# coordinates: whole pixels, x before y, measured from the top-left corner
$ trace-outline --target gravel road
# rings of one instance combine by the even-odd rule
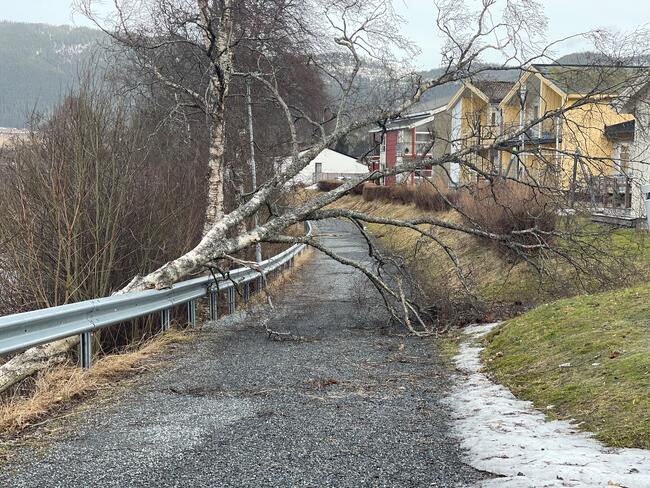
[[[180,347],[166,368],[142,376],[137,383],[109,404],[65,421],[66,435],[54,437],[43,451],[22,446],[0,475],[1,487],[183,487],[187,486],[286,487],[460,487],[471,486],[484,476],[463,463],[458,442],[450,436],[450,416],[440,402],[448,387],[448,373],[441,364],[431,341],[399,336],[399,330],[387,329],[369,299],[359,300],[367,286],[355,272],[316,252],[283,290],[268,325],[273,329],[290,331],[302,339],[281,342],[268,340],[254,315],[205,325],[195,342]],[[323,242],[348,257],[363,257],[364,243],[348,224],[328,220],[317,227]]]

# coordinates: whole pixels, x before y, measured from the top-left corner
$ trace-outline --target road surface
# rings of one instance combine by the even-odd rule
[[[108,406],[101,406],[64,422],[66,434],[52,438],[44,450],[21,447],[10,464],[1,467],[0,487],[182,487],[186,486],[283,487],[456,487],[471,486],[484,475],[463,464],[458,442],[451,437],[449,415],[440,402],[448,386],[448,375],[430,341],[400,336],[401,330],[388,328],[367,286],[354,271],[317,253],[295,273],[295,278],[285,286],[269,322],[270,328],[291,332],[301,339],[281,342],[268,340],[257,317],[232,318],[204,326],[195,342],[180,347],[165,368],[143,375],[132,388],[119,394]],[[347,223],[328,221],[318,225],[322,241],[346,257],[364,257],[364,242]]]

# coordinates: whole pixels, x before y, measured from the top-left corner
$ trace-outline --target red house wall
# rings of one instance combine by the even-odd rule
[[[397,152],[396,147],[397,143],[398,135],[397,131],[390,131],[385,133],[386,149],[386,168],[393,168],[396,166]],[[396,183],[396,176],[386,176],[385,179],[385,185],[392,185]]]

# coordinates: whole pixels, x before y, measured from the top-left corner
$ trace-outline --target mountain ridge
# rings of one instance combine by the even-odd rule
[[[96,47],[105,36],[101,31],[85,27],[63,26],[56,26],[5,21],[0,21],[0,111],[0,127],[9,127],[22,128],[27,126],[32,112],[47,113],[57,104],[61,97],[77,80],[81,67],[91,60]]]

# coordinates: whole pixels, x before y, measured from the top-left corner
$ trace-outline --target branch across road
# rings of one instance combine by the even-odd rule
[[[448,385],[447,373],[429,339],[408,338],[386,327],[374,294],[366,294],[367,284],[352,270],[317,252],[283,289],[271,315],[236,316],[204,326],[195,343],[179,348],[169,368],[144,376],[115,403],[64,421],[67,434],[51,441],[44,454],[23,446],[0,476],[0,486],[37,488],[79,486],[113,487],[222,486],[351,486],[471,486],[483,476],[463,463],[457,441],[452,437],[447,409],[441,403]],[[365,251],[365,243],[350,224],[331,220],[319,224],[323,242],[341,254],[357,257]],[[271,329],[291,331],[294,341],[269,341],[260,323],[263,319]]]

